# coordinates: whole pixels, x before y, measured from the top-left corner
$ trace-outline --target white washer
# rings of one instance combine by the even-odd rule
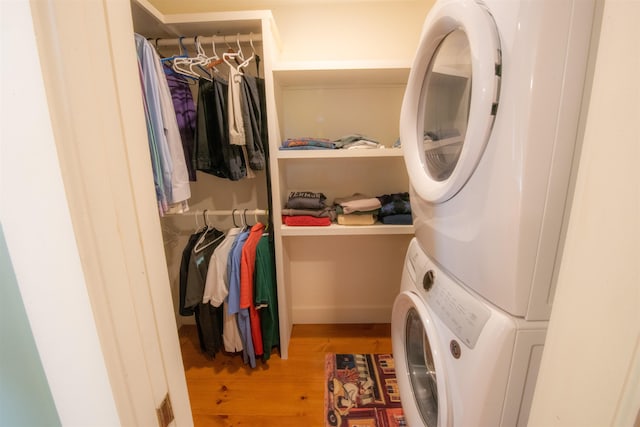
[[[409,247],[403,272],[401,291],[394,304],[392,318],[392,344],[397,378],[403,409],[409,426],[447,427],[486,426],[526,426],[543,347],[547,325],[546,321],[526,321],[509,315],[470,293],[447,276],[426,256],[414,238]]]
[[[410,75],[401,111],[400,134],[411,185],[411,198],[416,234],[422,248],[450,274],[510,314],[532,320],[547,320],[550,312],[554,278],[575,149],[594,9],[594,0],[438,0],[428,15]]]

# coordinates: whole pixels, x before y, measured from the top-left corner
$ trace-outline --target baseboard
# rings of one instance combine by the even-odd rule
[[[294,324],[322,324],[345,323],[390,323],[392,307],[384,306],[379,307],[294,307],[292,310],[292,320]]]

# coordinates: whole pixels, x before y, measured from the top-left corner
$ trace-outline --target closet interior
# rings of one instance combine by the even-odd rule
[[[266,226],[273,249],[277,288],[280,357],[286,359],[292,325],[307,323],[389,323],[394,296],[398,293],[404,255],[414,231],[410,223],[384,224],[379,219],[368,225],[344,225],[334,221],[325,226],[284,224],[283,211],[293,193],[322,194],[330,206],[335,200],[359,194],[374,198],[408,193],[409,185],[398,134],[399,113],[410,66],[412,48],[397,49],[394,56],[370,47],[348,53],[336,48],[336,57],[304,57],[313,54],[309,48],[303,56],[284,49],[271,11],[246,11],[164,15],[146,1],[135,0],[131,3],[135,32],[144,37],[164,58],[197,54],[199,45],[206,56],[242,49],[245,56],[256,55],[246,69],[249,74],[264,79],[265,107],[268,145],[265,149],[265,169],[254,171],[255,177],[233,180],[198,171],[191,185],[187,212],[162,215],[161,221],[164,244],[178,326],[194,322],[194,317],[180,315],[180,270],[183,250],[195,231],[207,225],[222,231],[263,222]],[[375,149],[283,150],[283,141],[305,138],[333,141],[353,135],[376,141]],[[197,84],[192,83],[193,100],[198,101]]]

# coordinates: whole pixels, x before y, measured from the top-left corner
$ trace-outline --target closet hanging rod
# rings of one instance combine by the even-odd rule
[[[232,46],[237,42],[243,43],[258,42],[262,41],[262,37],[261,34],[238,34],[240,35],[228,34],[230,35],[218,36],[197,36],[201,44],[205,44],[213,42],[220,45],[228,44]],[[180,38],[159,38],[155,39],[150,39],[151,42],[159,47],[170,46],[179,46],[180,42]],[[182,37],[182,44],[195,45],[195,37]]]
[[[244,215],[268,215],[268,211],[263,209],[250,209],[239,208],[231,210],[212,210],[208,209],[201,211],[190,211],[179,215],[205,216],[203,215],[210,216],[208,215],[217,216],[230,216],[234,213],[241,216]]]

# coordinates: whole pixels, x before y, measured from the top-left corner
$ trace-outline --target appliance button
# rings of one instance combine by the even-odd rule
[[[433,270],[429,270],[424,274],[423,279],[423,288],[427,291],[429,291],[432,287],[434,283],[435,279],[435,274]]]

